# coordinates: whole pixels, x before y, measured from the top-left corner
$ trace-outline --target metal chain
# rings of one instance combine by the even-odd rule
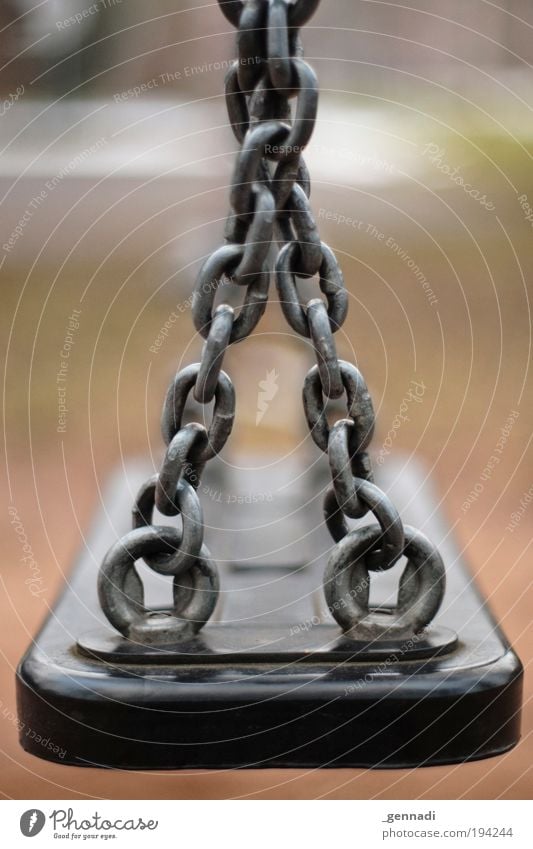
[[[280,304],[286,320],[297,333],[311,339],[318,361],[306,376],[303,393],[304,409],[313,440],[328,455],[333,482],[324,502],[326,523],[335,543],[325,574],[325,593],[331,611],[341,626],[373,638],[422,628],[434,617],[444,591],[444,568],[438,553],[420,532],[404,527],[392,501],[374,484],[368,448],[374,429],[374,410],[364,379],[354,366],[337,358],[334,334],[347,318],[348,296],[335,254],[321,239],[309,204],[310,180],[302,155],[315,127],[319,87],[313,68],[303,61],[299,30],[318,8],[319,0],[217,0],[224,15],[237,29],[238,58],[226,75],[225,94],[230,125],[239,144],[230,191],[231,209],[225,227],[225,243],[209,257],[198,274],[192,301],[193,324],[205,340],[201,361],[178,371],[168,391],[162,413],[162,433],[167,449],[160,472],[141,487],[133,509],[133,530],[116,543],[106,555],[99,574],[99,601],[110,623],[128,637],[142,643],[171,643],[197,632],[212,614],[218,596],[218,573],[205,545],[202,509],[196,492],[205,464],[221,451],[232,429],[235,413],[235,394],[231,380],[221,367],[228,346],[249,337],[267,308],[272,246],[279,244],[274,269]],[[390,569],[404,553],[409,560],[400,580],[397,605],[393,617],[368,610],[369,571]],[[134,564],[140,557],[154,571],[174,577],[174,605],[170,615],[145,609],[142,583]],[[203,406],[215,399],[210,427],[197,423],[182,424],[189,393]],[[314,298],[302,305],[296,279],[317,276],[324,299]],[[214,307],[220,285],[244,287],[244,296],[238,312],[226,301]],[[329,427],[326,403],[346,396],[348,417]],[[182,529],[151,525],[154,506],[165,516],[182,516]],[[344,517],[360,518],[371,511],[379,523],[350,531]]]

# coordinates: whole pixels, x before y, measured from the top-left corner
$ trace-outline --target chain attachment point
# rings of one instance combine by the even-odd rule
[[[98,577],[98,594],[101,607],[111,625],[128,638],[141,643],[158,645],[169,644],[192,636],[199,631],[210,617],[218,600],[219,586],[218,573],[207,548],[203,546],[193,565],[185,575],[175,575],[173,583],[173,605],[170,611],[150,611],[144,605],[144,594],[143,583],[135,568],[135,560],[165,553],[170,554],[180,549],[181,535],[175,528],[163,526],[149,526],[132,530],[113,545],[104,558]]]
[[[337,544],[329,560],[324,577],[324,591],[330,611],[343,630],[350,632],[353,637],[367,640],[390,639],[418,633],[430,623],[438,611],[442,601],[445,587],[445,572],[442,560],[436,548],[421,532],[409,526],[405,526],[405,544],[404,553],[408,562],[401,575],[396,606],[391,610],[371,610],[369,606],[369,595],[370,581],[367,556],[374,546],[379,545],[383,532],[379,525],[370,525],[350,532]]]

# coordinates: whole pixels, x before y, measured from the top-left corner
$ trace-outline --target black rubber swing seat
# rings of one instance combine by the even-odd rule
[[[214,616],[197,636],[179,645],[147,648],[125,639],[108,625],[97,602],[96,577],[103,554],[122,533],[132,496],[147,473],[145,463],[135,463],[113,478],[105,504],[62,596],[21,662],[17,674],[19,719],[36,734],[20,736],[24,749],[40,758],[80,766],[140,769],[311,767],[360,767],[395,768],[457,763],[502,754],[519,740],[522,667],[478,593],[441,515],[422,469],[411,461],[381,468],[380,485],[391,494],[405,520],[422,529],[439,547],[447,568],[447,593],[434,623],[412,641],[363,644],[345,636],[327,611],[322,589],[324,565],[333,544],[321,519],[321,498],[329,476],[326,470],[298,475],[286,461],[271,472],[224,472],[219,464],[204,497],[208,546],[220,568],[221,596]],[[372,579],[373,603],[385,616],[397,590],[397,567]],[[142,573],[150,606],[161,610],[168,606],[169,580],[145,568]]]

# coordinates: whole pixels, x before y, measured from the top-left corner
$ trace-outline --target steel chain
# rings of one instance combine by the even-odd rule
[[[237,60],[226,74],[225,95],[230,125],[239,144],[230,191],[231,210],[225,228],[225,243],[206,260],[198,275],[192,299],[194,325],[205,341],[200,362],[178,371],[167,393],[162,416],[162,434],[167,448],[161,471],[141,486],[133,510],[133,529],[109,550],[99,574],[99,600],[110,622],[123,634],[142,643],[169,643],[198,632],[214,610],[218,593],[218,572],[203,542],[203,514],[196,491],[205,464],[221,451],[232,429],[235,412],[235,395],[232,382],[221,366],[228,346],[250,336],[267,307],[272,246],[278,244],[274,270],[281,309],[291,328],[311,341],[318,361],[305,378],[303,393],[304,410],[313,440],[328,455],[333,485],[324,497],[325,521],[335,543],[325,574],[325,595],[333,616],[344,629],[375,638],[424,628],[438,611],[444,588],[444,568],[438,552],[421,533],[402,525],[399,514],[387,495],[374,484],[368,448],[375,425],[373,404],[359,369],[337,357],[334,335],[346,318],[349,298],[335,253],[321,240],[309,202],[310,180],[302,155],[315,127],[319,87],[313,69],[303,60],[299,30],[316,11],[320,0],[217,0],[224,15],[237,30]],[[404,553],[408,562],[400,580],[397,605],[392,616],[377,615],[368,605],[369,572],[390,569]],[[141,557],[153,571],[174,577],[174,605],[165,617],[145,608],[143,586],[134,564]],[[201,406],[215,400],[210,426],[183,420],[190,393]],[[246,289],[238,312],[224,300],[215,308],[217,291],[232,284]],[[316,276],[323,299],[314,297],[302,304],[296,279]],[[326,402],[346,396],[347,417],[329,426]],[[165,516],[182,516],[182,529],[151,525],[154,506]],[[378,523],[351,531],[344,517],[361,518],[371,511]]]

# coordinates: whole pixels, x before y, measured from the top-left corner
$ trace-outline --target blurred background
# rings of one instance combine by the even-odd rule
[[[236,147],[225,113],[222,78],[235,53],[234,32],[214,2],[171,0],[4,0],[1,6],[0,152],[3,394],[6,504],[16,509],[44,583],[41,595],[28,593],[20,544],[7,508],[2,517],[4,613],[0,625],[3,658],[0,715],[3,796],[16,798],[137,797],[373,798],[525,798],[532,788],[527,743],[495,761],[418,772],[304,771],[180,775],[122,776],[63,768],[30,758],[17,747],[13,669],[61,586],[112,469],[126,458],[149,454],[157,466],[163,453],[158,420],[168,381],[181,362],[197,361],[202,345],[193,330],[189,298],[200,263],[222,242],[229,181]],[[375,0],[324,0],[303,32],[306,57],[318,72],[321,93],[316,130],[305,157],[312,176],[312,203],[323,237],[340,258],[350,296],[350,315],[337,339],[340,355],[357,363],[370,385],[379,421],[373,449],[384,458],[416,453],[430,468],[445,512],[483,590],[526,664],[530,655],[531,433],[531,289],[533,270],[533,8],[528,0],[400,3]],[[272,286],[272,301],[256,335],[230,350],[225,362],[238,392],[237,424],[224,455],[230,463],[256,451],[281,457],[305,437],[299,390],[312,360],[308,347],[285,326]],[[279,374],[279,390],[257,428],[257,385],[272,368]],[[394,422],[413,381],[424,387],[420,403],[412,403],[400,428]],[[531,729],[531,711],[526,704],[525,735]]]

